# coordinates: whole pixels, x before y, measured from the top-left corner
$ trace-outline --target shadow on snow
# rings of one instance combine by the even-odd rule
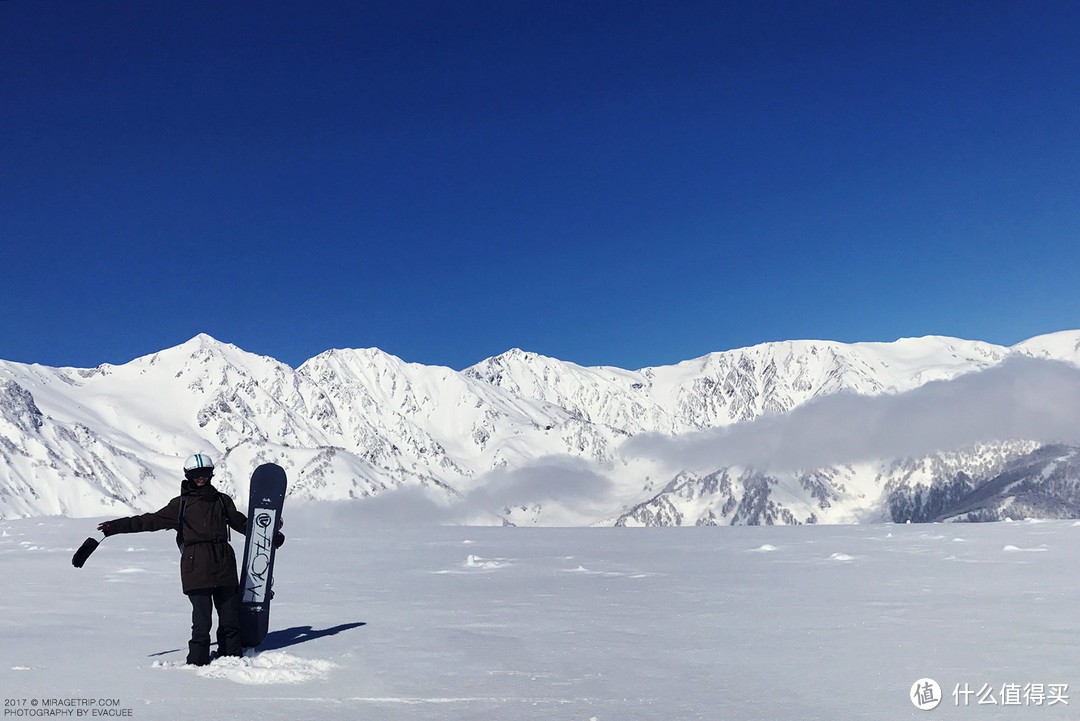
[[[261,644],[257,647],[258,651],[278,650],[326,637],[336,635],[344,631],[364,626],[367,622],[354,622],[316,631],[312,626],[298,626],[269,633]],[[185,649],[178,648],[150,654],[149,657],[156,657],[184,651]],[[210,647],[216,647],[217,643],[212,643]]]
[[[366,622],[353,622],[321,630],[314,630],[312,626],[299,626],[272,632],[268,634],[262,644],[257,647],[259,651],[277,650],[326,637],[335,635],[339,633],[366,625]]]

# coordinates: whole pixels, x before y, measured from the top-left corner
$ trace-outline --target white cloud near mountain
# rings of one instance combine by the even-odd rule
[[[600,465],[581,458],[561,455],[545,457],[517,469],[498,468],[484,475],[478,488],[467,495],[467,502],[479,508],[495,508],[557,501],[569,503],[602,499],[612,485],[609,478],[601,472]]]
[[[961,448],[992,440],[1023,439],[1047,443],[1080,441],[1080,367],[1057,361],[1015,355],[988,369],[967,373],[950,380],[931,382],[908,392],[871,397],[844,392],[820,398],[781,415],[767,415],[747,423],[674,436],[649,433],[629,439],[620,449],[627,457],[652,459],[674,468],[713,468],[743,465],[780,472],[870,461],[874,459],[916,457],[939,451]]]
[[[554,505],[566,508],[602,502],[612,484],[599,465],[572,456],[548,456],[516,469],[500,468],[483,475],[475,481],[476,487],[470,492],[450,497],[434,489],[415,486],[401,486],[386,490],[357,504],[319,504],[329,516],[339,521],[377,527],[422,527],[451,524],[490,523],[500,520],[496,512],[501,508]]]

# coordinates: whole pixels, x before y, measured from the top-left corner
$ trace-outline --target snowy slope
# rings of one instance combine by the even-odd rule
[[[1065,361],[1075,364],[1080,364],[1080,332],[1060,332],[1033,338],[1018,344],[1011,349],[1015,352],[1034,357]]]
[[[1001,367],[1017,357],[1080,366],[1080,330],[1031,339],[1012,348],[942,337],[906,339],[891,343],[781,342],[709,355],[672,366],[631,371],[607,367],[588,368],[516,349],[461,371],[408,363],[376,349],[328,351],[295,368],[201,335],[184,344],[118,366],[78,369],[0,362],[0,517],[51,515],[89,516],[155,509],[175,495],[181,458],[200,449],[219,461],[218,485],[242,495],[250,469],[259,462],[278,462],[289,471],[291,496],[298,500],[339,500],[397,493],[455,521],[533,524],[695,523],[842,522],[888,518],[890,493],[923,483],[929,488],[964,472],[979,486],[1008,462],[1036,449],[1044,439],[1032,437],[972,437],[962,444],[814,466],[781,472],[718,457],[641,454],[631,442],[656,436],[679,444],[700,434],[758,429],[834,398],[900,398]],[[938,469],[927,476],[889,469],[898,466]]]

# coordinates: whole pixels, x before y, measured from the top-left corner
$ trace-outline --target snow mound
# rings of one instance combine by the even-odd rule
[[[474,555],[469,555],[464,564],[465,568],[480,569],[496,569],[503,568],[509,565],[505,559],[487,559]]]
[[[563,569],[563,572],[568,573],[591,574],[599,573],[588,569],[581,565],[579,565],[575,568],[569,569]]]
[[[217,658],[209,666],[199,667],[184,665],[176,665],[166,662],[154,662],[154,668],[169,668],[192,669],[202,678],[221,679],[250,685],[285,684],[295,684],[326,677],[330,671],[337,667],[334,663],[326,660],[302,658],[280,651],[269,651],[240,657]]]
[[[336,665],[330,661],[297,657],[282,651],[269,651],[240,658],[223,658],[210,665],[199,670],[199,675],[209,678],[220,678],[244,684],[275,684],[298,683],[326,676]]]

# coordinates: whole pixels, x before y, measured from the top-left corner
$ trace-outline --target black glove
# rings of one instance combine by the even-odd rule
[[[72,559],[72,565],[77,568],[81,568],[87,559],[97,547],[99,542],[93,538],[87,538],[75,553]]]
[[[110,522],[103,522],[98,525],[97,529],[106,537],[113,535],[117,532],[112,526]]]
[[[285,535],[279,531],[275,533],[274,542],[274,547],[277,548],[281,547],[285,542]]]

